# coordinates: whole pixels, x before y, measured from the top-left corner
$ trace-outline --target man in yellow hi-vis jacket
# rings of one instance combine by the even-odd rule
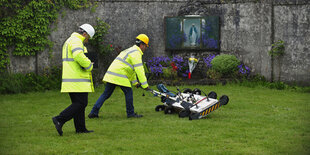
[[[68,92],[71,99],[72,104],[64,110],[57,116],[52,118],[54,125],[60,136],[63,134],[62,127],[65,123],[73,118],[76,131],[76,133],[85,133],[94,132],[91,130],[87,130],[85,124],[85,109],[88,103],[88,92],[94,92],[94,90],[91,72],[93,68],[93,63],[83,54],[88,52],[84,44],[88,42],[88,39],[93,37],[95,33],[94,28],[88,24],[84,24],[79,27],[78,32],[72,33],[70,37],[66,41],[63,46],[62,53],[62,79],[61,92]]]
[[[147,89],[148,85],[142,61],[142,57],[143,53],[146,49],[148,47],[149,39],[146,34],[141,34],[136,37],[136,45],[133,46],[121,52],[112,63],[109,67],[108,70],[104,76],[103,81],[107,83],[104,91],[102,95],[98,99],[92,109],[92,110],[88,116],[90,118],[94,118],[98,117],[99,111],[105,100],[109,98],[112,94],[116,86],[119,86],[125,94],[126,103],[126,107],[127,117],[129,118],[133,117],[138,118],[143,116],[138,114],[134,112],[133,99],[132,85],[136,86],[137,85],[141,86],[142,88]],[[138,76],[139,84],[136,77]]]

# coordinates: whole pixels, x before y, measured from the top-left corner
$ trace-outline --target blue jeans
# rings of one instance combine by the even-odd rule
[[[117,85],[110,83],[106,83],[106,86],[104,91],[100,97],[98,99],[92,109],[91,113],[97,115],[98,115],[99,111],[101,107],[105,101],[106,100],[111,96],[114,91],[115,87],[118,86],[121,88],[125,96],[126,104],[126,108],[127,116],[131,116],[134,115],[133,97],[133,92],[131,87],[126,87]]]

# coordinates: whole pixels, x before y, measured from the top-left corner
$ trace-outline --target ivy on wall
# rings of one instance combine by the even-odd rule
[[[90,44],[94,47],[96,52],[97,52],[101,55],[106,56],[110,54],[114,49],[114,46],[113,48],[112,44],[107,43],[105,38],[108,33],[108,31],[110,27],[110,25],[104,22],[102,19],[98,18],[96,20],[96,26],[94,27],[96,31],[96,35],[90,40]]]
[[[271,50],[268,51],[268,53],[271,57],[275,58],[273,57],[279,57],[284,55],[285,50],[284,41],[280,40],[278,40],[278,41],[271,45]]]
[[[279,70],[278,81],[280,81],[281,75],[281,66],[282,66],[281,64],[280,57],[282,57],[285,53],[284,54],[285,50],[285,44],[284,46],[285,42],[282,40],[278,40],[278,41],[272,44],[271,46],[271,50],[268,51],[268,53],[271,57],[271,80],[273,83],[274,79],[274,65],[275,63],[274,62],[276,57],[278,60],[278,64]]]
[[[39,52],[53,45],[51,41],[47,37],[51,31],[50,27],[51,23],[57,19],[58,15],[60,9],[64,7],[72,9],[76,9],[87,8],[91,6],[95,6],[91,0],[22,0],[24,1],[16,0],[0,0],[0,67],[0,71],[4,71],[9,63],[10,61],[8,55],[8,48],[12,48],[12,54],[18,56],[29,56],[34,55]]]

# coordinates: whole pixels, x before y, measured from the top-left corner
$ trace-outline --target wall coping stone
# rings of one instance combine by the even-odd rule
[[[178,2],[182,3],[187,2],[189,3],[194,2],[199,2],[202,4],[227,4],[246,3],[272,3],[275,5],[299,5],[310,4],[310,1],[308,0],[96,0],[94,1],[101,2],[148,2]]]

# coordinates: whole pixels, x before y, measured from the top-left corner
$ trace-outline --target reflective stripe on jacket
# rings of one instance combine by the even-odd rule
[[[145,73],[144,68],[142,62],[142,57],[143,53],[139,47],[135,45],[121,52],[115,59],[109,67],[108,70],[104,76],[103,81],[127,87],[132,87],[130,86],[138,84],[136,76],[139,80],[141,84],[142,88],[147,88],[148,86],[147,80],[145,76]]]
[[[61,92],[94,92],[94,90],[92,78],[91,71],[93,68],[93,66],[90,60],[86,57],[84,53],[88,53],[86,47],[84,47],[83,42],[85,38],[81,35],[77,33],[74,32],[66,41],[63,46],[62,53],[62,79]]]

